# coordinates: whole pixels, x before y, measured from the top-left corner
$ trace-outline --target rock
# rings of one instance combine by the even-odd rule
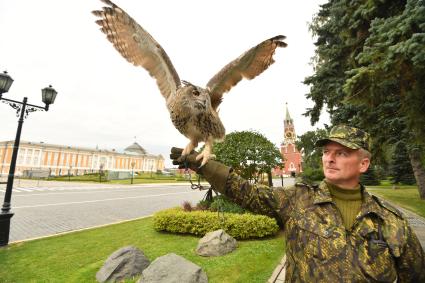
[[[220,229],[206,234],[199,242],[196,251],[197,254],[203,256],[220,256],[231,252],[236,249],[237,242],[234,238],[227,234],[224,230]]]
[[[120,249],[111,254],[107,259],[101,269],[97,272],[96,276],[97,282],[111,282],[120,281],[127,278],[131,278],[140,275],[144,269],[148,267],[150,263],[149,259],[144,255],[142,251],[137,248],[133,246],[128,246]]]
[[[207,283],[208,279],[206,273],[197,265],[174,253],[172,253],[159,257],[152,262],[150,266],[143,271],[142,276],[137,283]]]

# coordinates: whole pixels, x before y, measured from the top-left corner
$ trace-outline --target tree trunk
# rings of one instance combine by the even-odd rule
[[[413,171],[418,187],[419,194],[421,199],[425,199],[425,169],[423,165],[421,160],[421,156],[419,150],[415,149],[409,151],[409,156]]]
[[[267,174],[268,178],[268,183],[270,187],[274,187],[273,186],[272,174],[270,170]]]

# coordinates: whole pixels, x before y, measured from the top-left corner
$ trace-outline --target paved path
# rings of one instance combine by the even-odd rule
[[[21,182],[20,186],[14,187],[12,197],[12,212],[15,213],[11,220],[10,243],[41,237],[119,222],[151,215],[158,210],[181,205],[185,200],[195,204],[204,196],[205,191],[191,190],[189,184],[152,184],[130,185],[93,184],[46,182],[41,183],[27,182]],[[4,185],[0,185],[0,198],[3,199],[4,191]]]

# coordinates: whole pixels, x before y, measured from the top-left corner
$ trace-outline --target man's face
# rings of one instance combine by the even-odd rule
[[[325,176],[328,181],[343,188],[354,188],[359,182],[360,175],[366,171],[369,165],[370,161],[367,157],[363,157],[359,150],[350,149],[336,142],[328,142],[323,148],[322,161],[324,173]]]

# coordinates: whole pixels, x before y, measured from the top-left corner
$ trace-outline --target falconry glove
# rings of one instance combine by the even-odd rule
[[[216,190],[220,192],[224,192],[227,179],[230,172],[231,168],[219,162],[213,160],[209,160],[206,164],[200,167],[201,163],[201,160],[195,160],[199,153],[194,151],[187,155],[182,155],[183,149],[174,147],[171,150],[170,158],[172,161],[173,165],[178,165],[179,169],[188,168],[203,176]]]

